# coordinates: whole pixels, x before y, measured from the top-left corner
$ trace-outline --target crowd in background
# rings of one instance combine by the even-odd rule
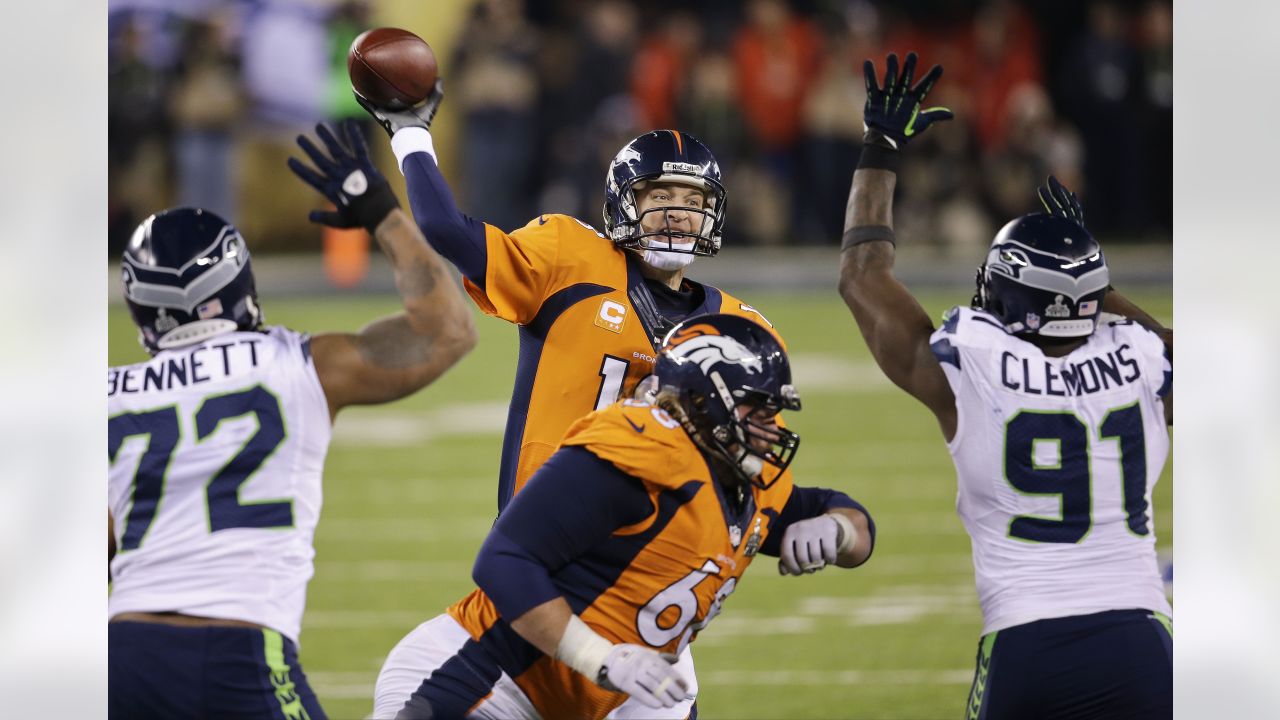
[[[1034,188],[1051,172],[1082,195],[1090,228],[1106,241],[1169,240],[1172,224],[1172,1],[1063,3],[1046,1],[707,0],[695,3],[624,0],[477,0],[440,66],[446,85],[445,111],[457,121],[457,143],[439,150],[454,160],[450,178],[464,212],[511,231],[539,213],[564,212],[598,223],[607,164],[623,142],[648,129],[670,126],[698,136],[718,156],[729,192],[728,243],[838,244],[850,180],[861,149],[864,59],[873,58],[882,71],[886,52],[919,52],[923,71],[939,62],[946,72],[929,101],[955,110],[956,120],[915,142],[905,156],[895,221],[917,243],[970,253],[989,242],[1000,221],[1035,209]],[[367,118],[351,98],[345,60],[350,41],[363,29],[385,23],[371,3],[219,2],[112,3],[109,17],[109,202],[112,254],[118,253],[135,223],[166,204],[204,205],[238,222],[259,248],[308,248],[304,212],[314,200],[300,183],[278,181],[294,135],[320,119]]]

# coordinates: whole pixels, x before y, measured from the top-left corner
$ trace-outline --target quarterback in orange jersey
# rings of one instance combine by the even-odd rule
[[[413,214],[429,243],[461,270],[467,291],[483,312],[519,325],[519,359],[502,450],[498,494],[499,511],[552,454],[572,422],[629,395],[651,371],[659,341],[674,324],[694,315],[724,312],[768,323],[754,308],[714,287],[685,278],[686,267],[698,256],[714,256],[721,247],[727,196],[715,157],[698,139],[676,130],[657,130],[637,137],[620,150],[607,171],[603,232],[567,215],[541,215],[512,233],[461,214],[437,165],[429,124],[443,93],[438,89],[422,107],[395,112],[360,101],[391,134],[391,144],[405,177]]]
[[[783,574],[811,573],[831,564],[854,568],[871,556],[875,526],[862,506],[839,491],[794,486],[788,469],[800,437],[776,423],[780,409],[800,410],[784,348],[763,326],[735,315],[717,314],[690,319],[670,330],[657,356],[655,404],[628,399],[577,420],[556,452],[500,516],[481,549],[472,574],[480,589],[407,635],[389,655],[376,684],[375,718],[604,718],[629,699],[654,710],[688,707],[693,683],[675,664],[676,656],[714,619],[757,553],[777,557]]]

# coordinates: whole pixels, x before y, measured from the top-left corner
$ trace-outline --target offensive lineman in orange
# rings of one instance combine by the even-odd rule
[[[757,553],[778,557],[783,574],[813,573],[829,564],[852,568],[866,561],[874,547],[875,527],[862,505],[834,490],[794,486],[788,469],[800,437],[776,423],[780,409],[800,410],[785,350],[763,326],[737,316],[718,314],[693,318],[671,329],[658,354],[656,404],[628,399],[576,421],[560,447],[498,519],[482,547],[472,573],[480,589],[407,635],[391,652],[377,680],[374,717],[401,720],[459,718],[604,718],[629,698],[653,711],[678,707],[689,699],[690,680],[675,663],[676,656],[712,621]]]

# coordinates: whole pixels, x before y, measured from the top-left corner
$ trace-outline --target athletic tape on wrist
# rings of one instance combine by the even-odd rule
[[[427,152],[438,165],[438,160],[433,144],[432,136],[427,129],[419,127],[407,127],[397,131],[391,138],[391,146],[397,160],[397,165],[403,174],[403,164],[407,156],[415,152]]]
[[[612,643],[594,631],[576,614],[571,616],[556,651],[556,658],[593,681],[597,681],[605,659],[614,647]]]
[[[862,243],[877,241],[886,241],[896,246],[896,238],[894,230],[890,227],[882,225],[860,225],[847,230],[843,235],[841,247],[842,252]]]
[[[857,531],[851,520],[845,515],[838,513],[830,513],[829,516],[833,518],[841,530],[840,539],[837,549],[837,555],[845,554],[853,548],[857,539]]]

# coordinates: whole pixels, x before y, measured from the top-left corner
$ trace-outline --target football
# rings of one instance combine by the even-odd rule
[[[357,36],[350,47],[347,60],[349,76],[354,90],[361,96],[376,106],[398,110],[424,101],[435,85],[438,75],[438,64],[434,53],[428,44],[414,33],[398,28],[385,27],[371,29]]]

